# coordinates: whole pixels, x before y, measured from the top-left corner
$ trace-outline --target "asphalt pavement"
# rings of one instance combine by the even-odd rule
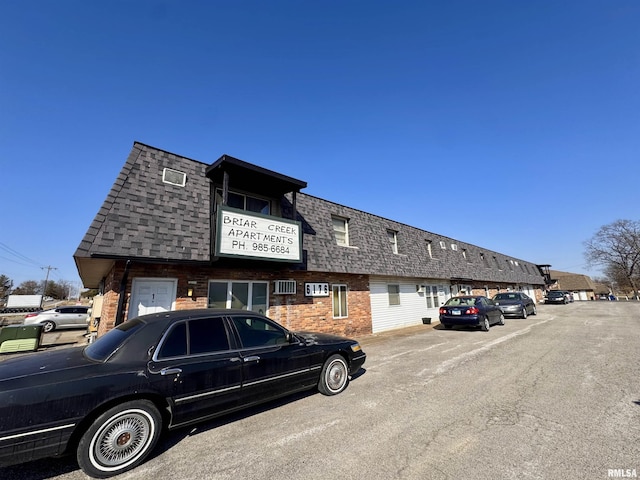
[[[539,305],[537,316],[507,320],[505,326],[494,326],[487,332],[462,328],[447,330],[434,323],[359,338],[368,360],[343,393],[330,398],[310,391],[163,436],[151,457],[137,469],[114,478],[121,479],[267,480],[306,480],[355,477],[368,479],[463,480],[537,479],[542,480],[605,479],[640,471],[640,364],[637,346],[640,342],[640,304],[617,302],[577,302],[567,305]],[[72,457],[42,460],[0,470],[0,477],[15,480],[73,480],[86,478]]]

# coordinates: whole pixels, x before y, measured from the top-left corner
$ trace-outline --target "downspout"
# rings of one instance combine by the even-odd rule
[[[120,290],[117,309],[115,323],[116,327],[124,322],[124,307],[126,295],[126,287],[128,279],[129,270],[130,270],[131,261],[130,259],[126,261],[125,269],[120,284]]]

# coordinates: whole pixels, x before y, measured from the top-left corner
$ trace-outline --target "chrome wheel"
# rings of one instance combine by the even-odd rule
[[[341,355],[335,354],[328,359],[323,367],[320,380],[318,386],[320,392],[326,395],[334,395],[339,393],[346,388],[348,381],[348,366],[345,360]]]
[[[162,422],[160,414],[154,404],[146,400],[140,400],[125,403],[109,410],[97,418],[85,433],[78,444],[77,459],[82,470],[90,476],[98,478],[105,478],[118,474],[135,467],[144,460],[155,444],[160,434]]]
[[[118,466],[136,457],[147,445],[153,429],[153,422],[144,411],[137,411],[133,410],[124,412],[115,417],[94,436],[91,447],[91,454],[96,463],[109,467]]]
[[[43,332],[48,333],[54,331],[56,326],[54,322],[50,321],[46,321],[43,325]]]

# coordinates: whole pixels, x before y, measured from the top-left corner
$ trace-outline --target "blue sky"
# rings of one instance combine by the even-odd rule
[[[635,0],[497,1],[306,1],[6,0],[0,2],[0,151],[2,206],[0,213],[0,272],[16,282],[44,279],[43,266],[54,266],[51,279],[80,281],[72,256],[122,167],[135,140],[210,164],[224,153],[308,182],[306,193],[528,261],[553,265],[553,269],[599,275],[585,266],[582,244],[602,226],[618,219],[638,220],[640,164],[640,3]],[[456,220],[463,211],[468,221]]]

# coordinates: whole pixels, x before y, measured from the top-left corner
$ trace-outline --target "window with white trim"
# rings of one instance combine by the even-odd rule
[[[398,254],[397,233],[399,232],[392,230],[388,229],[387,232],[387,237],[390,243],[394,254]]]
[[[433,253],[432,247],[432,243],[429,239],[428,241],[427,239],[426,244],[427,251],[429,258],[434,258]]]
[[[390,306],[395,305],[400,305],[400,286],[397,284],[390,284],[386,287],[388,287],[388,294],[389,304]]]
[[[348,316],[347,289],[346,285],[335,284],[337,285],[332,285],[332,294],[333,314],[333,318],[344,318]]]
[[[426,299],[427,308],[439,308],[440,304],[438,296],[438,285],[426,285],[425,297]]]
[[[248,310],[263,314],[267,314],[268,308],[268,282],[246,281],[218,280],[209,280],[208,305],[209,308],[237,309]]]
[[[349,240],[348,219],[341,217],[332,215],[332,221],[333,229],[337,244],[343,246],[349,246]]]

